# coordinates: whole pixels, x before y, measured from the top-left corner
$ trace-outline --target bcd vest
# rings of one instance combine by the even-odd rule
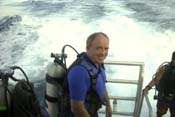
[[[87,70],[89,74],[91,79],[89,80],[91,80],[90,83],[91,81],[90,89],[87,93],[87,95],[85,101],[85,105],[88,112],[91,116],[91,117],[95,117],[100,107],[101,109],[102,104],[105,104],[104,100],[101,100],[96,91],[96,86],[98,75],[100,74],[101,70],[97,71],[99,72],[95,74],[92,69],[87,61],[82,58],[84,58],[83,55],[84,57],[83,53],[79,55],[77,59],[70,67],[71,69],[73,66],[80,65],[84,66]],[[103,64],[100,69],[104,69],[104,68]]]

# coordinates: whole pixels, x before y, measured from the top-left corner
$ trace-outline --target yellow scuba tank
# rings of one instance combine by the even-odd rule
[[[50,54],[52,55],[50,56],[55,58],[54,62],[53,62],[49,64],[48,64],[47,68],[46,79],[46,93],[45,100],[46,98],[47,109],[49,116],[50,117],[57,117],[59,113],[58,112],[58,97],[63,90],[63,88],[60,83],[61,81],[63,84],[63,81],[65,77],[66,73],[66,69],[65,68],[61,63],[60,59],[58,58],[61,56],[54,54]]]

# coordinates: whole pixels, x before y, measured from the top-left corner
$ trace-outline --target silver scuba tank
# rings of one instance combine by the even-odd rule
[[[9,91],[12,91],[13,87],[13,85],[8,83],[8,78],[12,76],[13,76],[14,72],[11,68],[6,69],[8,68],[4,69],[0,69],[0,116],[6,116],[8,115],[8,111],[11,105],[10,106],[11,102],[11,98],[9,93],[6,88],[8,88]]]
[[[7,109],[6,100],[5,97],[6,99],[5,94],[5,88],[2,82],[2,80],[0,80],[0,112],[6,111]]]
[[[1,79],[0,80],[0,117],[2,116],[3,117],[8,116],[9,112],[8,114],[8,111],[11,107],[11,96],[7,90],[6,95],[5,97],[5,87]],[[11,93],[14,88],[14,84],[8,84],[8,88],[10,92],[11,90]]]
[[[49,64],[48,64],[47,68],[46,81],[46,99],[47,109],[49,116],[50,117],[57,117],[58,115],[58,97],[61,92],[62,94],[63,88],[59,82],[59,80],[63,80],[65,78],[66,70],[63,66],[54,60],[54,62],[53,62]],[[55,59],[57,59],[56,57]]]
[[[3,116],[1,117],[5,117],[9,115],[10,113],[9,114],[9,109],[11,109],[11,101],[12,97],[11,96],[7,90],[5,90],[5,87],[1,79],[0,80],[0,117]],[[11,93],[14,88],[14,84],[12,84],[8,83],[8,87],[7,85],[9,91],[10,91]]]

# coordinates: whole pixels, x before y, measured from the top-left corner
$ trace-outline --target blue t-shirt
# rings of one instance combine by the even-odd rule
[[[87,70],[84,66],[80,64],[81,65],[76,65],[72,67],[69,71],[68,75],[68,79],[70,94],[70,98],[74,100],[78,100],[81,101],[85,100],[87,92],[90,90],[91,82],[91,78]],[[95,74],[97,74],[100,68],[101,71],[98,75],[96,86],[96,91],[102,101],[104,98],[105,92],[105,88],[106,76],[104,68],[102,68],[102,65],[98,70],[97,68],[87,57],[84,57],[84,60],[88,61],[89,64]]]

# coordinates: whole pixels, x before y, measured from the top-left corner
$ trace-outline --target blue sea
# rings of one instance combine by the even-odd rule
[[[26,73],[31,81],[35,82],[36,89],[38,97],[42,100],[44,93],[43,89],[45,88],[45,75],[47,71],[47,65],[54,60],[50,56],[50,52],[57,53],[61,53],[62,47],[66,44],[72,45],[79,52],[85,51],[85,45],[87,36],[94,32],[101,31],[106,33],[110,39],[110,44],[109,55],[106,60],[123,61],[129,61],[144,62],[144,87],[152,78],[152,77],[159,65],[165,61],[170,61],[172,52],[175,51],[175,6],[175,0],[1,0],[0,5],[0,68],[4,68],[8,66],[19,65]],[[71,49],[67,49],[66,52],[68,55],[67,62],[68,66],[76,58],[76,54]],[[156,100],[153,100],[154,90],[149,93],[149,95],[154,112],[154,115],[156,112]],[[144,117],[148,111],[146,105],[143,105],[142,116]],[[22,78],[23,76],[19,73],[15,73],[16,77]],[[122,92],[120,88],[114,92]],[[111,75],[116,71],[112,70]],[[165,117],[169,117],[168,113]]]

